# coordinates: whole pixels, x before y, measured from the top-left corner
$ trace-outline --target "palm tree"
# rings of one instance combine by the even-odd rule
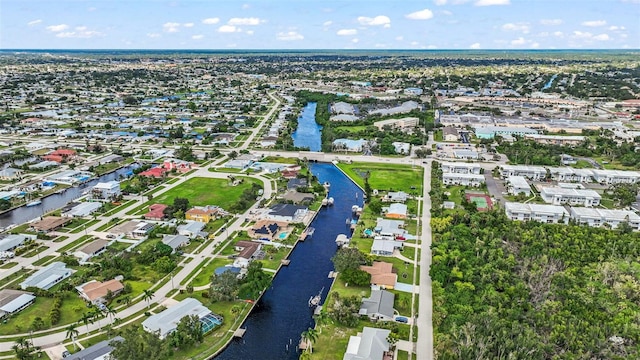
[[[25,338],[21,338],[16,341],[16,344],[12,346],[12,349],[15,353],[17,359],[22,360],[27,360],[32,358],[31,353],[34,349],[30,341]]]
[[[92,320],[97,320],[98,322],[99,328],[101,328],[101,325],[100,320],[104,315],[100,310],[96,309],[90,313]]]
[[[148,310],[150,306],[150,300],[153,298],[154,294],[151,290],[147,289],[143,291],[142,298],[142,299],[146,301],[147,301],[148,306]]]
[[[110,318],[113,319],[113,318],[116,314],[116,311],[111,307],[107,306],[105,311]]]
[[[241,309],[239,305],[233,305],[230,311],[231,311],[232,315],[234,315],[235,318],[237,318],[241,311]]]
[[[66,329],[66,338],[72,340],[74,347],[74,351],[78,350],[77,349],[77,344],[76,346],[75,338],[79,335],[79,331],[77,329],[77,324],[73,323],[75,324],[70,324]]]
[[[81,320],[83,323],[87,328],[87,332],[89,332],[88,326],[89,324],[93,324],[93,317],[91,313],[84,313],[81,319]]]
[[[330,318],[326,311],[321,311],[321,312],[314,316],[314,321],[315,319],[316,326],[319,330],[318,334],[321,334],[323,326],[329,323],[330,319]]]
[[[309,352],[311,353],[313,352],[312,348],[312,344],[318,339],[318,334],[316,330],[312,328],[308,328],[306,331],[302,332],[301,336],[304,341],[309,345]]]

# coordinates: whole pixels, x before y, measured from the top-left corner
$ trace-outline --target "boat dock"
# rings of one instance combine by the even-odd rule
[[[242,338],[244,335],[246,331],[246,328],[239,328],[234,332],[233,337]]]
[[[290,260],[288,259],[283,259],[282,258],[281,263],[284,266],[288,266],[290,264]]]

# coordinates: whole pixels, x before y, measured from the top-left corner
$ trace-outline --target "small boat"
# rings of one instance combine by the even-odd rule
[[[311,296],[308,302],[309,307],[315,307],[319,305],[321,300],[321,296],[324,289],[324,286],[316,296]]]
[[[334,201],[335,201],[333,197],[329,197],[328,200],[328,206],[330,206],[334,205]]]
[[[324,198],[321,203],[322,206],[327,206],[328,204],[328,199]]]
[[[331,187],[329,186],[331,186],[329,182],[324,182],[323,185],[324,187],[329,188]]]
[[[26,204],[27,207],[30,207],[39,205],[43,202],[42,201],[38,199],[39,200],[35,200]]]

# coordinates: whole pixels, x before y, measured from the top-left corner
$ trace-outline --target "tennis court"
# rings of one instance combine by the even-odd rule
[[[472,202],[476,204],[476,208],[480,211],[486,211],[492,209],[492,202],[489,196],[485,194],[478,194],[468,193],[464,195],[466,196],[467,201]]]

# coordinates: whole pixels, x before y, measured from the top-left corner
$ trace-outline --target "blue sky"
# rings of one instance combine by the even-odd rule
[[[537,49],[574,49],[640,48],[640,0],[356,0],[325,1],[309,0],[260,0],[256,1],[206,0],[39,0],[1,0],[0,5],[0,48],[43,49]]]

